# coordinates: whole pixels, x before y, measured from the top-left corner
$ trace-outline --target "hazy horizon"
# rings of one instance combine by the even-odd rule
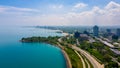
[[[120,0],[28,0],[30,1],[26,0],[1,0],[0,3],[0,21],[1,25],[5,25],[10,26],[10,25],[29,26],[49,26],[92,26],[96,25],[103,26],[120,26]]]

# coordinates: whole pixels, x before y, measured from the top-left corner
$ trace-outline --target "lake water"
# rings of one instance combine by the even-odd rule
[[[18,41],[23,37],[36,36],[62,36],[62,34],[55,33],[55,31],[46,29],[31,28],[21,27],[11,27],[7,26],[9,27],[0,27],[0,68],[66,68],[65,60],[63,55],[62,54],[60,49],[52,45],[43,43],[22,43]]]

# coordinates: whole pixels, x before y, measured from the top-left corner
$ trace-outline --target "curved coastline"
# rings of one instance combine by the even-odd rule
[[[64,49],[59,43],[58,45],[50,44],[52,45],[61,49],[61,51],[65,59],[66,67],[68,68],[72,68],[71,60],[70,59],[68,55]],[[47,43],[49,44],[51,43]]]
[[[65,58],[66,66],[67,68],[72,68],[72,64],[71,64],[71,61],[67,53],[66,53],[66,51],[64,50],[64,47],[63,47],[58,43],[57,45],[54,45],[55,46],[61,49],[62,54],[63,54],[64,58]],[[53,45],[53,44],[52,45]]]
[[[70,59],[68,55],[64,49],[64,47],[63,47],[58,43],[57,42],[57,47],[59,47],[60,48],[63,55],[65,59],[67,68],[72,68],[72,65]]]
[[[70,59],[68,55],[64,49],[64,48],[61,44],[60,45],[57,41],[56,44],[54,44],[50,41],[51,42],[45,41],[42,40],[42,42],[49,44],[50,44],[59,48],[60,48],[65,60],[66,66],[68,68],[72,68],[71,60]],[[32,41],[26,40],[27,38],[22,38],[20,41],[24,43],[27,43],[34,42],[36,41]],[[33,37],[30,38],[29,36],[29,40],[30,39]],[[39,37],[34,37],[37,38]],[[37,40],[37,42],[38,42],[38,41]]]
[[[71,60],[70,59],[68,55],[64,49],[59,43],[58,45],[50,44],[52,45],[61,49],[61,51],[65,59],[66,67],[68,68],[72,68]],[[49,44],[51,43],[47,43]]]
[[[53,45],[61,49],[61,51],[65,59],[66,67],[68,68],[72,68],[71,62],[69,57],[65,50],[64,49],[60,44],[56,45]]]
[[[62,49],[61,51],[65,59],[67,68],[72,68],[71,62],[66,52]]]

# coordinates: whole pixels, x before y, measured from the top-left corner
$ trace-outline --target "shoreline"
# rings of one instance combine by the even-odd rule
[[[68,33],[63,31],[63,30],[58,29],[54,29],[46,28],[42,28],[45,29],[52,30],[56,32],[56,33],[60,33],[64,35],[62,36],[68,36],[70,34]]]
[[[70,59],[68,55],[64,49],[64,47],[63,47],[59,44],[55,45],[60,48],[63,55],[65,59],[66,65],[67,68],[72,68],[71,60]],[[59,32],[62,34],[64,35],[62,36],[68,36],[70,34],[65,32],[64,32],[61,30],[56,30],[56,33]]]
[[[56,29],[51,29],[49,30],[53,30],[57,33],[60,33],[64,35],[62,36],[68,36],[69,34],[69,33],[62,31],[64,30]]]
[[[44,41],[40,43],[44,43],[52,45],[56,47],[60,48],[61,52],[64,57],[66,65],[66,68],[72,68],[71,60],[70,59],[68,55],[64,49],[64,47],[57,42],[57,44],[56,44],[49,42]],[[20,41],[20,42],[25,43],[29,43],[29,41],[25,42],[27,41],[23,39],[21,40]],[[68,36],[69,34],[64,32],[60,33],[64,35],[62,36]],[[30,41],[30,43],[31,43],[31,42]],[[39,42],[38,41],[38,43],[39,43]]]
[[[61,49],[61,53],[63,54],[65,60],[66,66],[68,68],[72,68],[71,60],[70,59],[68,55],[64,49],[64,47],[63,47],[59,44],[55,45],[55,44],[48,43],[46,44],[50,44]]]
[[[58,47],[60,48],[63,55],[65,59],[66,65],[67,68],[72,68],[71,60],[70,59],[68,55],[64,49],[65,48],[58,43],[57,46]]]
[[[61,50],[61,51],[65,59],[66,64],[67,68],[72,68],[71,62],[67,53],[62,49]]]
[[[50,44],[52,46],[60,48],[61,52],[64,57],[66,65],[67,68],[72,68],[71,60],[70,59],[68,55],[64,49],[64,47],[63,47],[58,43],[59,44],[55,44],[44,42],[41,43]],[[28,43],[28,42],[27,41],[27,43]]]
[[[62,32],[63,36],[68,36],[70,34],[68,33]]]

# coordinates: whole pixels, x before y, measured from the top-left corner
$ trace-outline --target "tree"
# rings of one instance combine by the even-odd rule
[[[111,61],[111,63],[110,61],[106,67],[107,68],[118,68],[118,64],[115,62]]]
[[[104,61],[106,62],[110,62],[111,61],[111,57],[107,54],[103,56]]]
[[[75,39],[76,38],[80,37],[80,34],[77,30],[74,34]]]
[[[119,37],[117,35],[113,35],[112,38],[114,40],[118,40]]]
[[[82,33],[89,35],[89,32],[85,31]]]
[[[120,57],[119,56],[117,60],[118,60],[119,63],[120,61]]]

